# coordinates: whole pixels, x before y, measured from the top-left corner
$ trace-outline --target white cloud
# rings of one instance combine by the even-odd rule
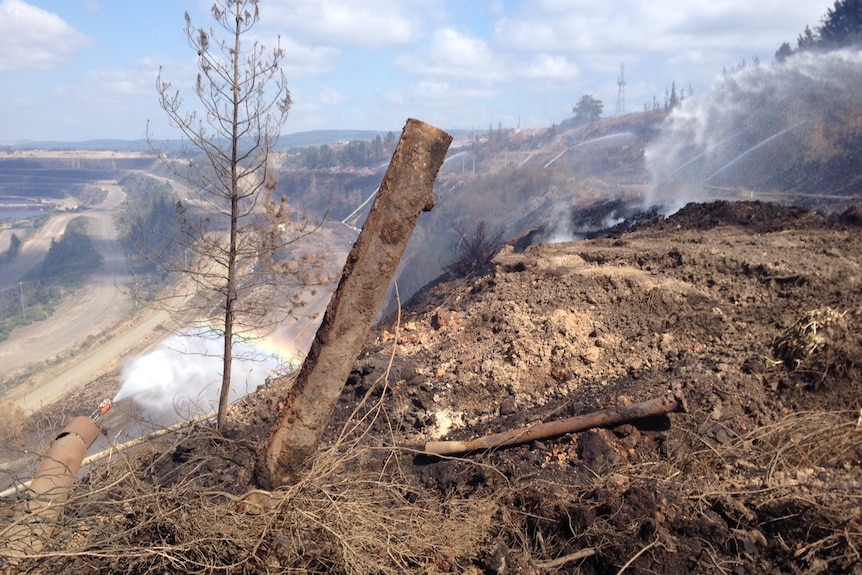
[[[399,59],[399,66],[404,70],[422,75],[431,75],[445,77],[478,79],[485,80],[500,80],[506,76],[502,58],[496,55],[484,40],[468,35],[453,28],[441,28],[433,32],[430,44],[423,54],[406,56]]]
[[[747,3],[736,0],[686,0],[683,8],[678,0],[657,0],[647,3],[634,3],[621,0],[608,0],[600,3],[583,0],[544,0],[523,3],[495,23],[495,39],[504,48],[514,51],[564,53],[578,56],[601,52],[662,54],[666,55],[695,49],[731,52],[742,46],[756,46],[765,52],[760,57],[771,57],[782,41],[795,39],[799,22],[808,18],[811,25],[816,25],[825,8],[813,9],[814,1],[788,3],[780,0],[763,0],[757,3]]]
[[[359,2],[352,0],[287,0],[280,2],[274,2],[262,7],[265,12],[266,26],[311,44],[349,48],[379,48],[394,45],[403,45],[412,42],[421,29],[418,14],[424,2],[405,3],[394,0],[366,0]]]
[[[416,88],[414,93],[427,101],[442,100],[451,97],[452,89],[451,85],[447,82],[439,81],[422,81]]]
[[[620,62],[625,64],[627,109],[634,110],[662,96],[671,83],[705,94],[721,70],[757,56],[766,63],[784,40],[793,44],[806,23],[816,27],[832,0],[672,0],[645,2],[570,0],[270,0],[261,3],[261,21],[252,33],[270,50],[279,34],[286,55],[282,65],[295,101],[287,129],[398,125],[409,115],[449,127],[497,125],[547,125],[568,116],[579,95],[591,94],[604,101],[607,114],[617,94]],[[164,64],[164,77],[182,91],[189,106],[197,105],[190,87],[196,75],[195,59],[181,35],[135,36],[131,30],[179,29],[176,17],[145,2],[129,3],[99,0],[0,0],[0,74],[14,70],[50,70],[46,73],[18,74],[0,94],[0,108],[31,106],[29,113],[11,113],[4,118],[3,137],[14,139],[50,134],[57,139],[123,134],[137,137],[148,121],[168,125],[155,97],[154,74]],[[210,1],[183,0],[197,26],[211,26]],[[68,25],[81,17],[92,40]],[[101,49],[76,58],[79,52],[97,42]],[[55,14],[32,6],[54,6]]]
[[[539,54],[533,60],[526,64],[520,72],[520,75],[528,79],[543,80],[569,81],[578,77],[578,70],[576,66],[570,62],[566,56],[559,55]]]
[[[349,99],[346,95],[331,87],[325,87],[319,95],[318,101],[322,107],[341,107],[348,103]]]
[[[309,97],[294,94],[294,100],[291,113],[295,117],[298,109],[302,114],[319,114],[323,112],[343,107],[349,102],[349,97],[330,86],[324,86],[316,94],[305,94]]]
[[[625,62],[630,108],[648,101],[673,81],[686,87],[691,84],[697,93],[708,90],[721,70],[737,65],[744,59],[750,63],[755,56],[765,62],[771,61],[775,52],[784,40],[793,43],[806,22],[815,27],[825,10],[821,0],[802,0],[791,3],[780,0],[764,0],[754,3],[737,0],[655,0],[649,3],[618,0],[520,0],[493,22],[493,36],[488,41],[498,58],[505,58],[507,74],[534,80],[548,88],[572,86],[575,93],[593,93],[606,100],[616,96],[619,65]]]
[[[0,4],[0,72],[34,69],[54,69],[69,62],[77,51],[90,44],[91,40],[71,27],[57,15],[26,3],[21,0],[3,0]]]
[[[371,121],[368,126],[392,126],[394,122],[409,117],[420,118],[424,121],[445,128],[475,127],[485,125],[492,119],[496,123],[500,116],[490,110],[502,93],[491,83],[481,83],[475,84],[458,79],[425,78],[389,91],[382,95],[387,105],[370,108]]]
[[[140,71],[126,70],[97,69],[89,71],[72,84],[57,85],[50,93],[50,99],[59,107],[78,111],[70,122],[81,123],[91,122],[95,125],[110,126],[119,121],[119,117],[130,116],[152,106],[155,101],[156,94],[153,76]],[[143,133],[147,117],[142,117],[139,121],[139,133]]]
[[[463,103],[468,101],[487,100],[497,96],[498,92],[490,86],[469,86],[437,80],[422,80],[410,88],[411,96],[409,100],[436,107],[450,107],[456,103]]]
[[[131,70],[117,70],[99,69],[87,73],[89,90],[85,93],[89,98],[98,95],[103,99],[123,99],[131,97],[138,97],[148,93],[153,94],[155,90],[151,77]]]
[[[317,76],[330,72],[334,67],[340,52],[336,48],[303,45],[290,38],[281,37],[280,42],[281,47],[284,51],[284,58],[282,66],[289,78]],[[268,47],[276,44],[272,41],[266,41],[262,44]]]

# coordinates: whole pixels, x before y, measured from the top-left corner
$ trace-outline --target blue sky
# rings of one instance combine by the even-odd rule
[[[718,73],[755,56],[768,64],[782,41],[793,43],[805,25],[816,26],[834,0],[438,0],[260,0],[261,21],[254,31],[255,39],[271,47],[279,36],[287,54],[284,63],[294,103],[282,134],[318,129],[367,129],[400,131],[409,116],[446,129],[486,129],[490,126],[541,128],[568,118],[581,95],[590,94],[604,102],[606,116],[615,114],[620,64],[625,63],[625,109],[638,110],[655,97],[662,101],[671,82],[696,94],[707,91]],[[196,74],[195,57],[183,33],[185,11],[196,26],[210,28],[212,0],[0,0],[0,143],[31,140],[137,139],[143,137],[148,123],[155,138],[176,137],[158,104],[154,83],[158,70],[181,91],[192,86]],[[186,101],[193,105],[194,95],[187,91]]]

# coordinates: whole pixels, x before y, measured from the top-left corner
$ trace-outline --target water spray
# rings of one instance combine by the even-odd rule
[[[740,154],[728,162],[722,167],[705,178],[704,182],[707,183],[720,174],[728,170],[746,157],[750,155],[771,142],[776,140],[785,134],[807,123],[806,121],[801,121],[791,126],[781,130],[757,143],[744,151]]]
[[[669,214],[691,201],[707,201],[717,199],[716,190],[722,195],[743,190],[750,196],[768,194],[778,200],[798,202],[800,193],[805,197],[819,197],[824,191],[815,187],[817,181],[805,182],[794,175],[807,165],[818,144],[812,133],[836,123],[835,118],[853,117],[858,106],[852,95],[862,90],[862,51],[854,48],[823,53],[800,53],[779,63],[750,66],[736,73],[722,75],[707,93],[688,99],[671,111],[662,125],[658,135],[647,147],[645,156],[651,175],[652,188],[645,199],[647,206],[658,205]],[[795,194],[775,194],[775,190],[793,189]]]
[[[167,426],[183,419],[189,419],[214,410],[217,405],[221,381],[223,339],[219,336],[201,331],[171,336],[163,341],[157,348],[128,362],[122,369],[122,386],[112,402],[117,403],[131,400],[152,422]],[[231,379],[232,383],[230,398],[232,402],[253,392],[269,378],[289,370],[277,352],[264,350],[238,340],[234,345]]]

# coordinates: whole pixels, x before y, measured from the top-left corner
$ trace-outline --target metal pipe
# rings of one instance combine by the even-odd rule
[[[687,411],[685,399],[680,393],[655,398],[641,402],[598,411],[549,422],[538,422],[524,428],[506,431],[481,437],[477,439],[465,441],[431,441],[426,443],[424,453],[434,455],[450,455],[467,453],[475,451],[499,448],[526,443],[534,440],[550,438],[568,433],[574,433],[597,427],[608,427],[631,421],[661,414],[679,411]]]
[[[35,554],[42,550],[53,533],[54,527],[70,492],[87,451],[101,433],[97,422],[111,407],[110,402],[103,402],[91,417],[81,416],[73,418],[54,440],[45,455],[26,493],[21,512],[15,522],[0,534],[5,544],[0,556],[12,558]]]

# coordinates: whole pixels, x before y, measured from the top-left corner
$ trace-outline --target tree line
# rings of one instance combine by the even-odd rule
[[[304,148],[294,155],[288,163],[289,167],[306,169],[357,168],[368,167],[379,162],[388,162],[397,144],[397,137],[390,131],[383,138],[379,134],[370,140],[355,140],[336,145],[325,144]]]
[[[8,248],[4,252],[0,253],[0,264],[11,262],[19,255],[22,243],[21,239],[16,233],[12,233],[10,239],[10,243]]]
[[[820,24],[813,28],[806,26],[804,30],[797,38],[796,47],[792,47],[789,42],[784,42],[779,48],[775,55],[776,61],[781,62],[795,53],[810,51],[829,51],[862,44],[862,0],[836,0],[834,4],[821,19]]]

